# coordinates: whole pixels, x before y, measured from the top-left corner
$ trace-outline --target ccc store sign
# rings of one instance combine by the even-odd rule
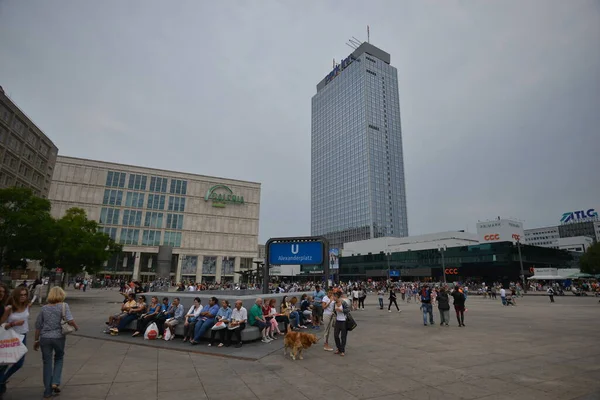
[[[450,275],[458,275],[459,273],[457,268],[446,268],[445,270],[445,274]]]
[[[487,234],[489,235],[485,235],[484,238],[485,241],[493,241],[501,239],[499,234]]]

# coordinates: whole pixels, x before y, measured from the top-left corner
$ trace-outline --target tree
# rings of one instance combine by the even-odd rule
[[[43,249],[49,240],[47,232],[55,222],[50,214],[50,202],[46,199],[34,196],[30,189],[20,188],[0,189],[0,269],[6,265],[10,268],[20,268],[27,265],[25,259],[39,259]]]
[[[579,259],[581,271],[585,273],[592,274],[600,274],[600,242],[598,242],[593,245],[589,247],[582,257]]]
[[[64,274],[77,274],[83,271],[92,274],[100,270],[112,254],[122,250],[122,246],[114,242],[107,234],[98,231],[98,222],[88,219],[84,210],[80,208],[70,208],[65,215],[57,221],[50,234],[51,239],[46,248],[43,260],[43,265],[50,268],[61,268]]]

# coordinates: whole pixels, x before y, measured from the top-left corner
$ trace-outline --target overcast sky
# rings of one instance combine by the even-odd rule
[[[441,1],[176,1],[0,0],[0,85],[66,155],[262,182],[260,242],[273,236],[310,235],[310,157],[311,101],[317,83],[331,70],[332,59],[341,60],[352,51],[345,43],[352,35],[366,41],[366,24],[370,25],[371,43],[390,53],[393,66],[398,68],[410,235],[468,228],[474,232],[476,221],[500,216],[520,218],[527,228],[557,224],[563,212],[600,207],[600,2],[579,0]]]

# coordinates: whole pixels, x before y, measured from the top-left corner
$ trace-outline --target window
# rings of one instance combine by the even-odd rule
[[[148,230],[144,230],[143,232],[142,241],[142,245],[149,246],[158,246],[160,245],[161,235],[161,231]]]
[[[107,175],[106,186],[109,187],[117,187],[124,188],[125,182],[125,173],[119,172],[108,171]]]
[[[186,195],[187,189],[187,181],[182,180],[172,179],[171,182],[170,189],[170,193],[175,194],[179,194]]]
[[[182,229],[183,225],[183,218],[184,216],[180,214],[167,214],[167,224],[166,228],[169,229]]]
[[[109,235],[110,238],[116,241],[116,236],[117,228],[112,227],[100,227],[100,232],[102,232],[108,235]]]
[[[164,236],[164,240],[163,244],[165,245],[169,245],[175,247],[180,247],[181,245],[181,232],[172,232],[166,231]]]
[[[8,123],[8,122],[10,118],[11,114],[10,110],[6,108],[2,105],[0,105],[0,119],[3,120]]]
[[[13,129],[17,132],[21,134],[24,133],[26,127],[24,123],[19,120],[18,118],[14,118],[13,123]]]
[[[142,212],[143,211],[129,210],[124,210],[123,219],[123,225],[126,226],[141,226]]]
[[[119,217],[120,211],[119,209],[102,207],[100,217],[100,224],[118,225],[119,221]]]
[[[150,189],[148,189],[152,192],[159,192],[166,193],[167,189],[167,178],[155,177],[151,177],[150,185]]]
[[[163,222],[163,213],[155,212],[147,212],[145,218],[144,226],[146,227],[157,228],[162,228]]]
[[[165,205],[165,195],[157,195],[149,194],[148,197],[147,208],[154,209],[158,209],[163,210]]]
[[[104,193],[103,204],[108,205],[112,205],[121,206],[122,203],[123,191],[106,189]]]
[[[21,142],[13,135],[9,135],[8,138],[7,144],[10,149],[16,152],[19,152],[21,147]]]
[[[184,212],[185,208],[185,198],[183,197],[169,196],[169,200],[168,209],[169,211],[173,211]]]
[[[132,229],[123,228],[121,229],[120,242],[121,244],[125,244],[138,245],[139,239],[139,229]]]
[[[144,202],[145,194],[143,193],[127,192],[126,195],[126,199],[125,206],[129,207],[142,208],[144,207]]]
[[[134,174],[130,174],[129,179],[128,187],[129,189],[142,190],[146,190],[147,178],[147,176]]]

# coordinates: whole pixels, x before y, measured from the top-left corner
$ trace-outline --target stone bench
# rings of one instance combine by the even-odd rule
[[[297,292],[276,294],[248,295],[235,296],[230,294],[232,291],[223,291],[222,296],[218,296],[222,293],[208,293],[201,291],[195,292],[153,292],[141,293],[146,296],[146,299],[149,304],[151,297],[156,296],[160,303],[165,296],[171,301],[174,297],[179,297],[186,313],[193,304],[193,300],[197,297],[201,299],[202,306],[207,305],[211,297],[216,297],[219,301],[224,299],[229,301],[232,308],[237,300],[242,300],[244,306],[249,312],[250,308],[254,305],[257,297],[265,299],[276,299],[278,309],[282,298],[287,297],[288,303],[292,297],[297,297],[299,302],[301,297],[304,293],[310,296],[313,292]],[[261,339],[260,331],[255,327],[247,324],[241,335],[243,342],[247,342]],[[175,330],[176,336],[183,336],[184,324],[178,324]],[[129,330],[134,331],[136,327],[136,321],[134,321],[125,328]],[[210,329],[205,332],[203,339],[210,339]],[[279,329],[283,332],[284,328],[283,323],[279,323]]]
[[[241,333],[242,342],[249,342],[261,339],[261,335],[259,330],[257,327],[246,324],[246,326]],[[180,322],[175,328],[175,335],[183,338],[184,328],[184,324]],[[133,321],[124,329],[133,332],[136,328],[137,321]],[[209,340],[211,333],[211,329],[207,329],[203,336],[203,339]],[[279,322],[279,329],[284,333],[284,324]],[[217,334],[216,338],[220,337]]]

